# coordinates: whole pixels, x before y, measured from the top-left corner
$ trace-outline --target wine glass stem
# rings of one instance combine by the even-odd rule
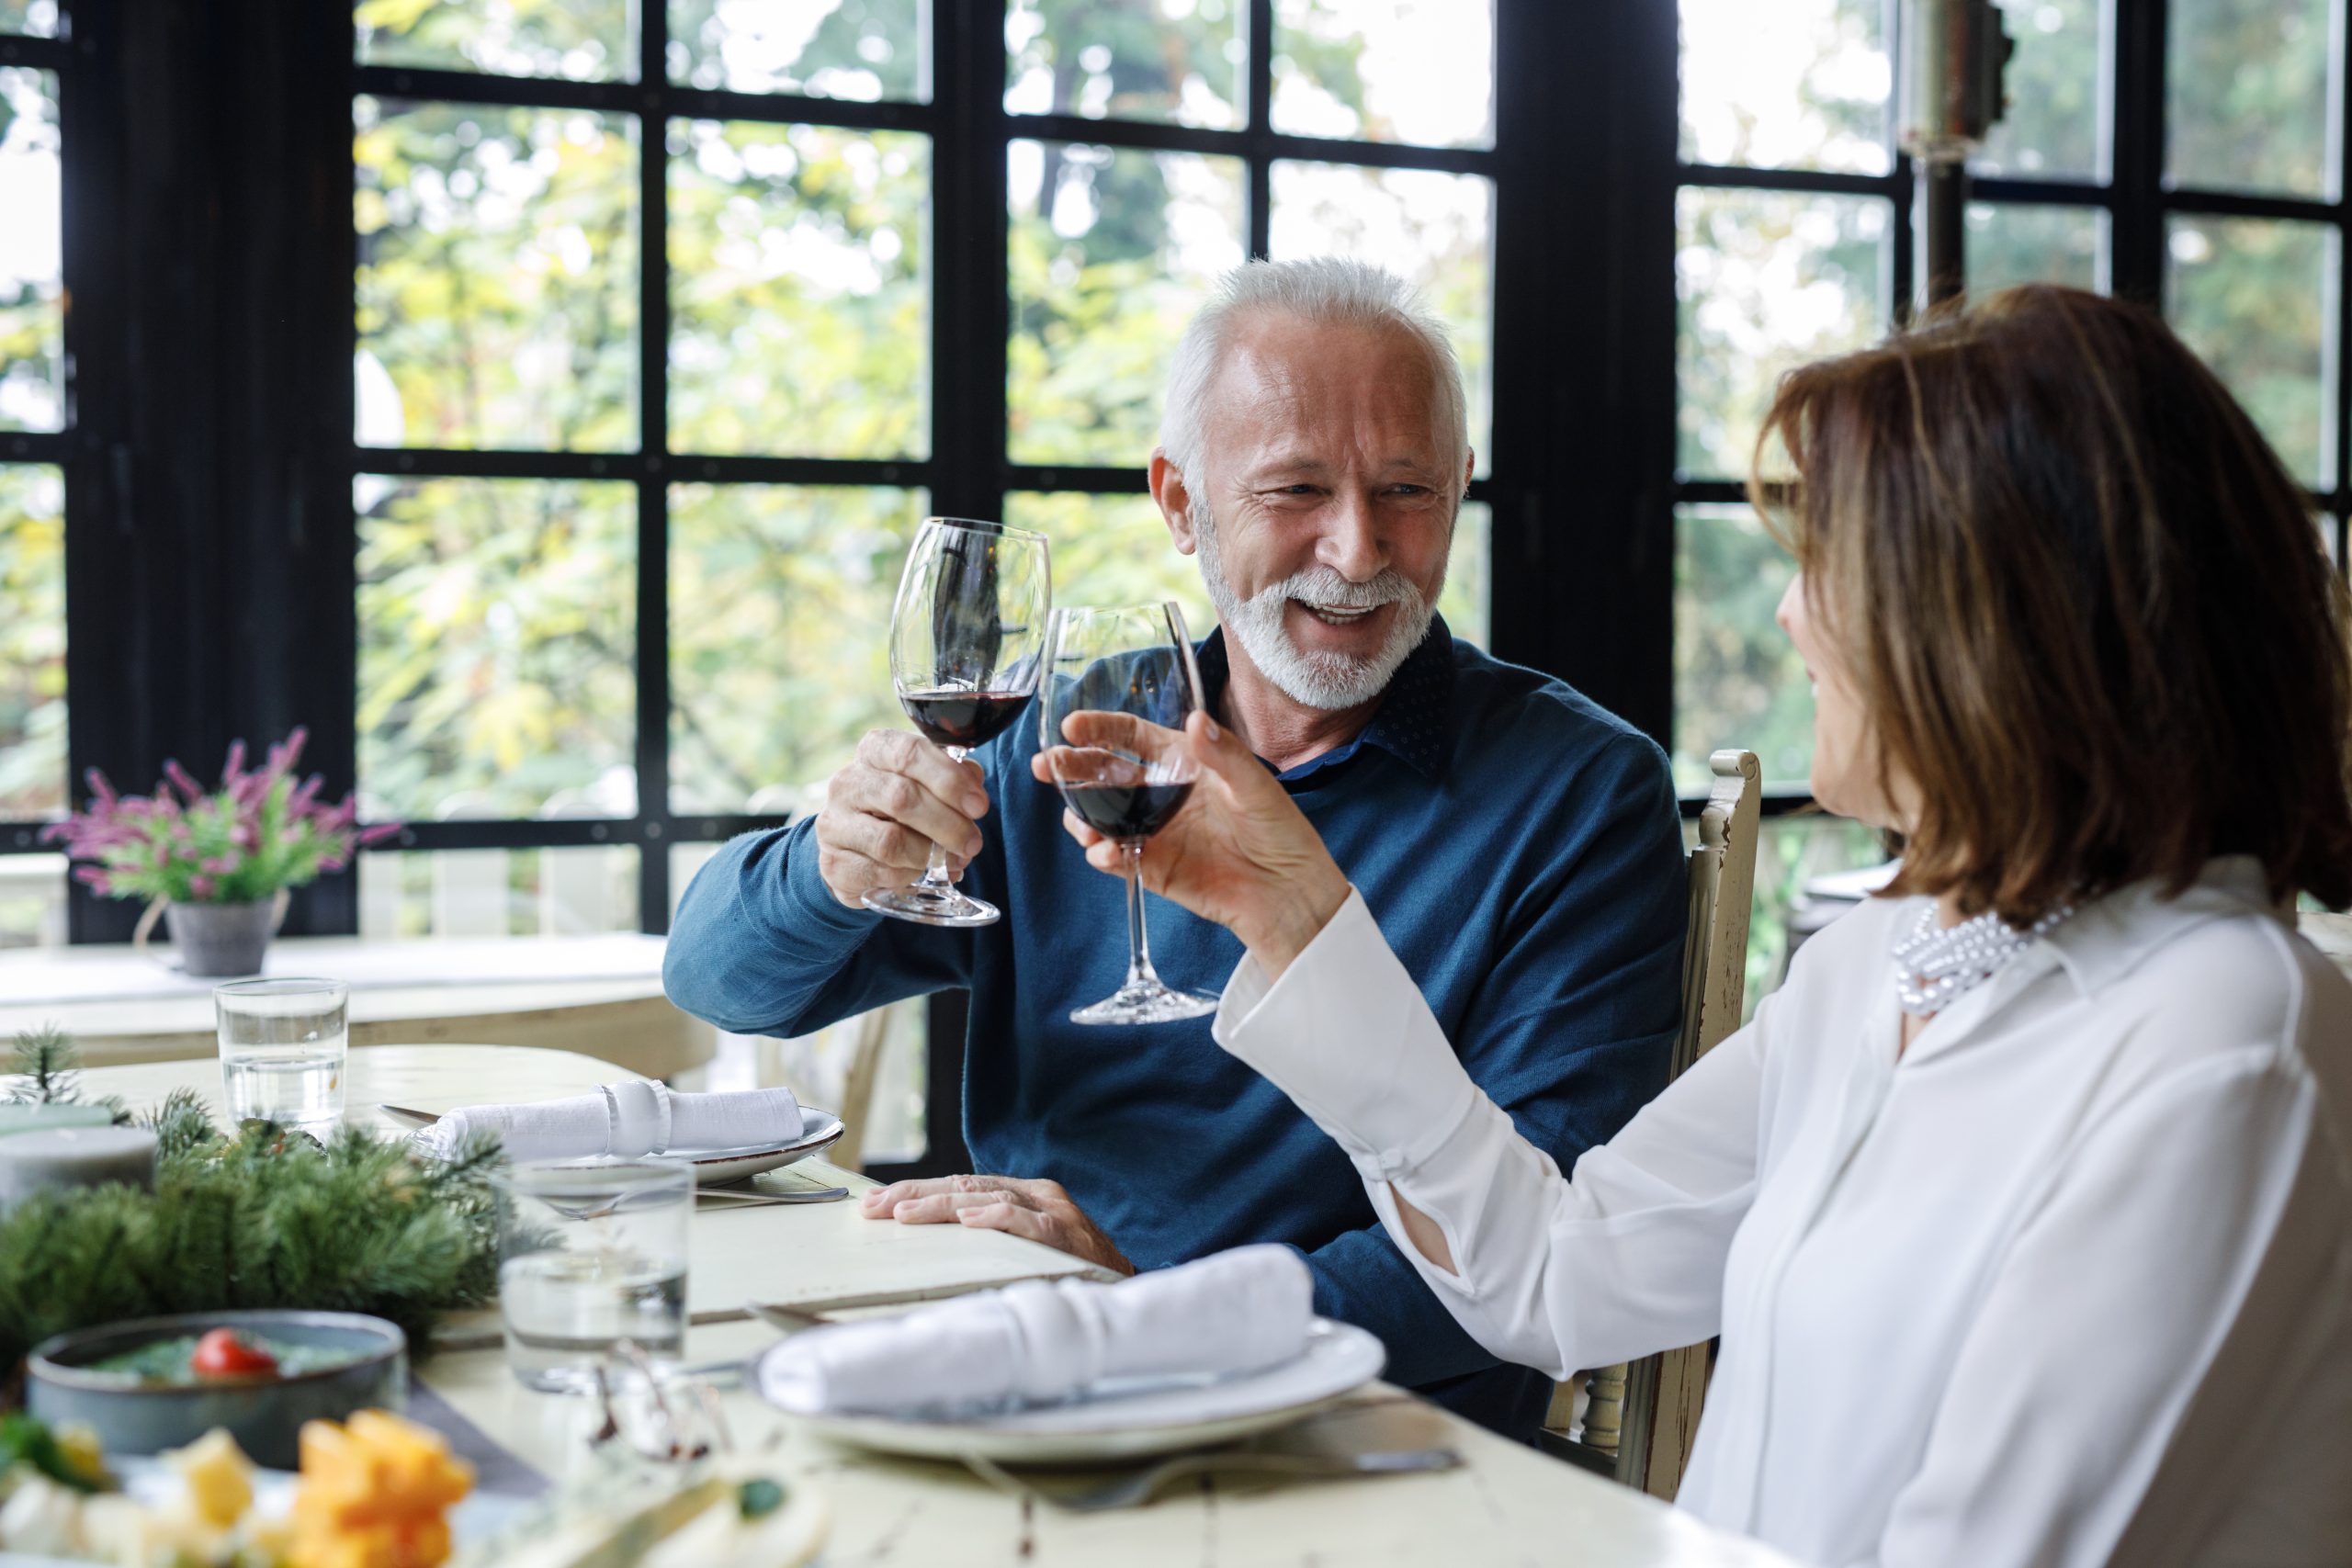
[[[923,889],[943,893],[952,890],[947,856],[944,847],[933,840],[929,849],[925,872],[918,886]],[[943,748],[953,763],[960,764],[968,753],[966,748],[952,745]]]
[[[1121,840],[1125,873],[1127,921],[1130,940],[1130,964],[1126,985],[1147,984],[1157,987],[1159,983],[1150,960],[1143,910],[1143,891],[1140,885],[1140,869],[1145,841],[1138,838]]]

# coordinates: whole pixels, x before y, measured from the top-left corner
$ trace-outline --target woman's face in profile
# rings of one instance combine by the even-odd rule
[[[1776,620],[1790,637],[1806,667],[1815,699],[1814,750],[1809,784],[1816,802],[1826,810],[1879,827],[1904,828],[1903,814],[1881,791],[1874,734],[1845,660],[1815,616],[1806,597],[1804,574],[1793,575],[1776,610]],[[1903,781],[1894,780],[1898,794],[1904,793]]]

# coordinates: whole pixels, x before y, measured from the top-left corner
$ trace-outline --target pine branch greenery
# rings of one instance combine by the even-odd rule
[[[32,1105],[58,1103],[85,1103],[110,1110],[119,1124],[133,1120],[119,1096],[85,1101],[79,1092],[79,1074],[75,1069],[76,1049],[69,1033],[53,1024],[19,1032],[15,1038],[12,1055],[13,1080],[0,1099],[0,1103]]]
[[[119,1186],[40,1191],[0,1216],[0,1368],[12,1367],[40,1340],[62,1330],[132,1317],[229,1308],[292,1307],[370,1313],[396,1322],[418,1340],[439,1311],[487,1303],[496,1288],[496,1223],[488,1174],[501,1157],[495,1142],[482,1141],[448,1163],[420,1160],[403,1144],[380,1142],[357,1128],[344,1128],[326,1145],[264,1122],[247,1122],[232,1136],[216,1131],[195,1095],[177,1091],[145,1120],[160,1139],[155,1192]],[[11,1096],[71,1101],[73,1045],[52,1032],[17,1047],[25,1077]]]

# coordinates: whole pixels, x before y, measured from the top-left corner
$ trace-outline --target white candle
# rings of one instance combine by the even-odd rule
[[[0,1138],[0,1209],[15,1204],[37,1191],[119,1182],[153,1190],[157,1166],[158,1142],[153,1132],[135,1127],[105,1126],[54,1129]]]

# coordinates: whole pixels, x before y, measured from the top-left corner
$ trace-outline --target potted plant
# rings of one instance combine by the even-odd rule
[[[209,793],[175,760],[151,796],[119,796],[104,774],[93,768],[87,775],[93,799],[88,809],[44,830],[80,863],[74,875],[101,896],[145,897],[151,903],[139,929],[141,941],[155,917],[168,910],[169,930],[185,972],[196,977],[257,974],[288,889],[350,864],[357,850],[399,831],[399,824],[357,825],[355,795],[331,807],[320,802],[321,776],[297,782],[293,771],[307,736],[300,727],[271,750],[263,767],[247,771],[243,740],[230,747],[219,789]]]

